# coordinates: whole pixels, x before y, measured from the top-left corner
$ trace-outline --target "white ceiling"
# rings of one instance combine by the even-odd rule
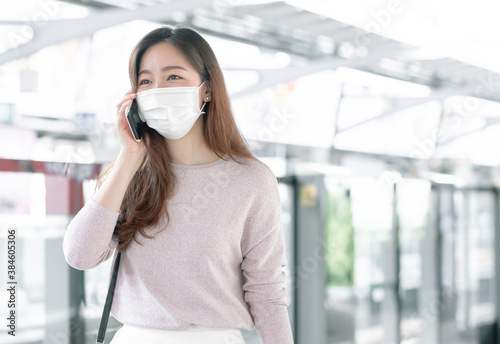
[[[415,46],[419,48],[408,52],[408,57],[421,60],[429,60],[449,57],[500,73],[500,22],[497,17],[500,12],[500,2],[496,0],[427,0],[413,1],[361,0],[339,1],[317,0],[287,0],[286,3],[369,31],[376,31],[377,34]]]

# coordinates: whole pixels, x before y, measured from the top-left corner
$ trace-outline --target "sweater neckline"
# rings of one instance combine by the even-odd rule
[[[192,165],[179,164],[177,163],[169,162],[170,166],[171,166],[178,169],[189,170],[194,170],[206,168],[221,164],[223,162],[227,160],[228,156],[227,154],[224,154],[221,160],[221,158],[220,158],[212,162],[204,164]]]

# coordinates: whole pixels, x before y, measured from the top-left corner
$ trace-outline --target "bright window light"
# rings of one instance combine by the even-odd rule
[[[344,130],[354,125],[362,123],[376,117],[389,110],[392,104],[386,99],[375,97],[365,97],[359,96],[357,97],[344,97],[339,107],[338,115],[337,128],[340,131]]]
[[[225,81],[227,89],[230,95],[244,90],[257,84],[260,78],[259,73],[254,71],[228,70],[223,70],[224,76]]]
[[[8,125],[0,125],[0,158],[7,159],[11,159],[28,160],[30,157],[32,149],[37,140],[37,132],[33,130],[18,128]]]
[[[339,149],[409,157],[420,159],[430,159],[433,155],[436,143],[436,131],[439,122],[441,110],[441,105],[438,101],[429,102],[387,115],[339,133],[336,135],[334,146]],[[344,115],[356,115],[347,113]]]
[[[292,82],[280,84],[251,95],[234,99],[232,104],[238,124],[246,138],[257,141],[274,142],[319,147],[330,147],[334,132],[336,111],[339,91],[338,83],[331,81],[335,79],[335,71],[331,70],[320,72],[301,77]]]
[[[445,99],[446,107],[452,111],[454,110],[465,118],[474,117],[500,118],[500,103],[479,98],[474,97],[458,96],[450,96]]]
[[[255,61],[260,60],[260,49],[256,46],[248,44],[232,41],[209,35],[203,35],[214,51],[214,52],[217,57],[218,61],[222,68],[242,68],[251,66],[255,67]]]
[[[295,167],[295,172],[300,175],[309,174],[324,174],[329,176],[344,177],[352,176],[353,172],[351,168],[346,167],[327,164],[322,164],[310,162],[306,162],[302,163],[298,163]]]
[[[473,164],[488,166],[500,166],[500,155],[494,148],[500,146],[500,137],[498,134],[500,129],[500,125],[492,125],[480,131],[469,134],[445,144],[438,145],[436,151],[434,158],[441,159],[461,159],[466,160]]]

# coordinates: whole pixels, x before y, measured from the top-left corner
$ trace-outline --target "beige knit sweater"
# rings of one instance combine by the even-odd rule
[[[293,344],[287,309],[284,268],[287,263],[281,221],[281,202],[276,178],[268,166],[259,160],[238,158],[245,164],[239,164],[225,155],[223,159],[203,165],[185,165],[170,163],[178,179],[174,195],[167,203],[170,221],[166,227],[166,215],[157,226],[146,228],[146,233],[155,235],[152,240],[136,233],[142,246],[133,240],[122,255],[111,313],[121,323],[160,329],[181,330],[194,325],[221,328],[242,328],[250,330],[255,326],[263,344]],[[111,257],[116,258],[116,242],[112,236],[119,213],[108,209],[90,199],[69,224],[63,240],[63,251],[69,265],[80,270],[94,268]]]

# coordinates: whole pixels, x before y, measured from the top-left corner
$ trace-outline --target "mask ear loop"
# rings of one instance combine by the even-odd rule
[[[205,106],[207,103],[208,102],[203,102],[203,104],[200,110],[200,115],[205,114],[207,113],[203,111],[202,111]],[[201,88],[206,81],[204,81],[199,87],[198,85],[198,89]]]
[[[202,114],[206,114],[206,112],[202,111],[205,106],[207,103],[208,102],[203,102],[203,104],[200,110],[200,116]]]

